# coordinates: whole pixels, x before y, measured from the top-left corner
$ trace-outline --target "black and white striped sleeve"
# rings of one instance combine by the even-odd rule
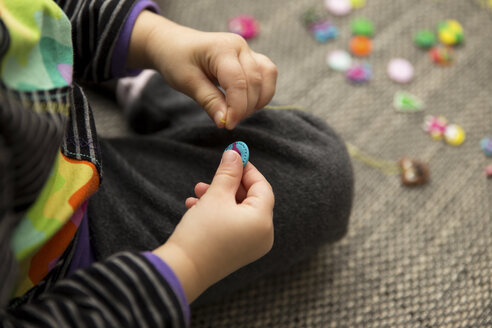
[[[85,81],[98,82],[112,78],[111,67],[113,54],[118,37],[126,20],[137,0],[55,0],[66,14],[70,20],[72,25],[72,36],[74,51],[74,78]]]
[[[95,263],[89,268],[78,271],[69,278],[64,279],[57,283],[52,290],[44,294],[36,301],[13,310],[0,312],[0,327],[7,327],[153,327],[186,327],[188,320],[179,298],[171,286],[143,254],[125,252],[116,255],[103,262]]]

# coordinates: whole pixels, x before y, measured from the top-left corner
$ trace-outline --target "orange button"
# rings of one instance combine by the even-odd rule
[[[372,48],[371,40],[368,37],[364,36],[355,36],[351,39],[350,44],[350,49],[353,54],[357,56],[362,57],[368,56],[371,52]]]

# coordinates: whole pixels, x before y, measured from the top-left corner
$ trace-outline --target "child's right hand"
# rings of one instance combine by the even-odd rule
[[[269,58],[253,51],[242,37],[231,33],[218,33],[204,32],[179,25],[165,18],[144,10],[138,17],[132,35],[128,60],[129,67],[140,68],[152,68],[158,70],[166,80],[169,85],[195,99],[204,109],[217,126],[232,129],[241,121],[269,103],[275,93],[277,74],[277,68]],[[223,89],[223,94],[219,87]]]
[[[211,184],[198,183],[195,188],[196,198],[191,197],[186,200],[187,211],[166,243],[153,252],[159,256],[171,267],[180,280],[190,303],[208,287],[241,267],[254,261],[266,254],[273,246],[273,216],[274,196],[270,185],[260,172],[250,163],[243,168],[240,156],[234,151],[230,150],[224,153],[222,160]]]

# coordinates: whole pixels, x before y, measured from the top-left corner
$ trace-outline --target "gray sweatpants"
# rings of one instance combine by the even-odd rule
[[[99,140],[103,156],[103,179],[100,190],[90,199],[88,214],[92,245],[99,260],[121,250],[152,250],[166,241],[186,210],[184,202],[187,197],[194,196],[194,187],[197,182],[211,182],[226,146],[235,141],[244,141],[250,148],[250,160],[270,182],[275,194],[274,220],[275,238],[272,250],[264,257],[232,274],[207,290],[195,303],[209,302],[240,288],[265,275],[281,271],[312,254],[323,244],[333,242],[343,237],[347,230],[353,195],[353,179],[351,163],[343,142],[332,129],[319,119],[300,111],[263,109],[243,121],[232,131],[217,128],[200,107],[189,98],[173,90],[157,75],[150,79],[139,99],[128,108],[127,116],[134,129],[146,134],[121,138]]]

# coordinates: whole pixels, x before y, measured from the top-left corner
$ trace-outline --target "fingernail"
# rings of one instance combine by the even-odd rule
[[[214,120],[219,128],[223,128],[224,127],[226,123],[225,116],[223,113],[223,112],[218,111],[215,115]]]
[[[222,161],[224,163],[232,163],[236,161],[238,157],[237,153],[233,150],[228,150],[223,154]]]

